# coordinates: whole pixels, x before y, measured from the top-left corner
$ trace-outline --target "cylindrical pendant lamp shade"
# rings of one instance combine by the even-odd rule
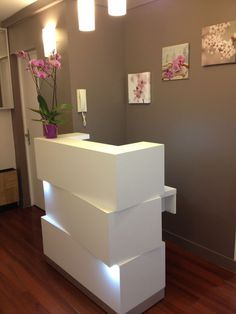
[[[95,29],[95,0],[77,0],[78,17],[79,25],[79,30],[82,31],[94,31]]]
[[[122,16],[126,14],[127,10],[127,5],[126,0],[108,0],[108,14],[112,16]]]

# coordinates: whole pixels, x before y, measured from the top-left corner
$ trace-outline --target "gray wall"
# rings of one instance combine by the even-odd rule
[[[24,206],[30,206],[28,175],[26,161],[25,142],[22,118],[18,73],[17,66],[17,62],[15,54],[16,50],[36,50],[39,58],[43,56],[42,33],[42,29],[48,20],[54,20],[57,22],[58,36],[58,50],[62,56],[63,67],[58,74],[58,102],[62,103],[66,102],[71,103],[70,92],[70,79],[67,49],[66,24],[64,12],[65,10],[64,3],[61,3],[44,11],[39,14],[31,16],[11,25],[8,27],[9,41],[9,46],[11,57],[13,88],[14,105],[15,107],[12,111],[13,130],[16,155],[16,166],[18,171],[20,184],[20,194],[21,204]],[[60,126],[59,133],[73,132],[72,117],[72,111],[64,114],[64,118],[67,124]]]
[[[20,177],[23,205],[29,207],[29,191],[24,142],[24,138],[16,59],[14,53],[18,50],[29,50],[36,49],[39,58],[43,57],[42,28],[51,20],[56,22],[57,36],[57,48],[62,57],[62,68],[58,73],[58,103],[71,103],[73,107],[72,111],[64,115],[67,124],[60,126],[59,133],[65,133],[76,131],[90,133],[92,140],[114,144],[122,144],[125,140],[125,107],[124,98],[125,88],[124,79],[125,75],[124,52],[124,22],[122,18],[114,19],[108,16],[106,8],[100,6],[96,6],[96,32],[84,33],[78,31],[78,25],[76,5],[76,1],[66,0],[42,11],[43,6],[48,5],[50,1],[46,0],[41,0],[16,14],[4,22],[4,27],[8,27],[10,52],[12,56],[12,69],[14,85],[14,98],[15,108],[12,112],[14,136],[16,152],[16,162]],[[86,88],[88,104],[87,125],[86,130],[82,125],[81,115],[76,112],[76,88]]]
[[[41,30],[45,21],[52,16],[57,17],[60,37],[58,50],[63,54],[64,65],[60,83],[60,98],[76,104],[76,88],[86,88],[88,101],[87,130],[83,128],[81,118],[74,107],[73,116],[67,125],[68,129],[90,132],[93,140],[115,144],[144,140],[164,143],[166,154],[166,184],[178,188],[177,216],[164,215],[164,227],[169,233],[207,250],[232,259],[234,252],[235,228],[236,215],[235,211],[236,195],[234,189],[236,185],[236,153],[235,142],[236,126],[235,81],[236,65],[213,66],[205,68],[201,67],[201,27],[224,21],[236,19],[236,0],[227,0],[223,2],[212,0],[160,0],[129,10],[126,18],[113,18],[108,16],[105,8],[96,6],[96,32],[84,33],[78,31],[75,1],[66,1],[10,27],[10,47],[12,53],[17,49],[27,49],[36,48],[42,55]],[[190,42],[190,80],[161,82],[161,47]],[[152,74],[152,105],[126,105],[127,74],[150,70]]]
[[[19,50],[29,50],[36,49],[39,58],[43,57],[42,32],[42,28],[46,25],[48,21],[55,21],[57,26],[57,47],[58,51],[62,56],[62,68],[58,72],[57,78],[58,90],[58,103],[71,102],[70,91],[70,82],[69,67],[67,46],[68,46],[66,27],[65,8],[65,3],[61,3],[33,16],[26,18],[8,28],[10,52],[12,54]],[[66,123],[60,127],[59,132],[61,133],[70,132],[73,130],[72,123],[72,112],[70,112],[65,114]],[[15,106],[20,105],[19,100],[15,100]]]
[[[151,71],[152,79],[152,105],[137,106],[133,105],[127,105],[127,141],[149,140],[165,144],[165,158],[166,184],[178,188],[177,216],[164,215],[164,228],[169,232],[207,249],[233,259],[236,221],[236,195],[235,191],[236,183],[236,150],[235,146],[236,132],[236,64],[207,67],[201,67],[201,27],[236,19],[236,2],[232,0],[221,1],[209,0],[159,0],[147,5],[131,10],[128,15],[126,22],[126,57],[127,73],[135,73],[143,71]],[[190,76],[189,80],[166,82],[161,81],[161,55],[162,47],[179,44],[190,42]]]
[[[124,100],[125,86],[124,38],[124,19],[120,18],[116,19],[108,16],[106,7],[96,6],[96,32],[79,32],[77,15],[76,2],[69,0],[67,3],[67,11],[66,9],[69,44],[68,48],[69,52],[72,101],[76,104],[76,88],[85,88],[87,91],[88,111],[87,116],[87,129],[83,129],[81,116],[74,109],[74,130],[91,133],[91,140],[114,144],[122,144],[125,140],[125,104]]]

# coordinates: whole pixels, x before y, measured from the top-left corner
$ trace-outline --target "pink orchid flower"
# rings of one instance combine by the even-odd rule
[[[23,51],[18,51],[16,54],[17,56],[21,58],[26,59],[28,58],[28,53],[22,50]]]
[[[38,97],[43,98],[41,91],[41,81],[45,81],[52,90],[52,99],[51,108],[56,108],[58,104],[57,103],[56,85],[57,75],[57,70],[61,68],[61,58],[60,54],[53,52],[50,56],[43,59],[30,59],[30,54],[24,51],[20,51],[15,54],[19,57],[24,58],[27,63],[26,69],[32,74],[32,78],[35,84]],[[46,102],[45,98],[44,100],[45,104]]]
[[[46,72],[42,71],[38,71],[36,72],[35,73],[35,74],[38,78],[45,79],[49,76],[48,75]]]
[[[44,64],[44,60],[38,59],[39,60],[35,59],[33,59],[29,61],[29,64],[33,67],[42,67],[40,68],[44,67],[45,63]]]
[[[50,60],[49,58],[49,63],[55,68],[60,69],[61,68],[61,64],[60,61],[59,61],[55,59]]]

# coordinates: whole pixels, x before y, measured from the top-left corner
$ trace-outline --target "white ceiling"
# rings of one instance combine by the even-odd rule
[[[18,11],[38,0],[0,0],[0,22],[9,17]]]

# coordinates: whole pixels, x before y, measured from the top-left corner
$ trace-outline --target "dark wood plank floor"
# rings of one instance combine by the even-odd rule
[[[44,213],[35,207],[24,209],[13,209],[0,213],[0,314],[32,314],[36,313],[45,314],[98,314],[105,312],[88,299],[85,295],[72,285],[44,261],[42,246],[40,218]],[[168,313],[183,314],[187,313],[192,314],[208,314],[213,313],[224,314],[236,313],[236,275],[208,263],[168,243],[167,248],[167,282],[165,299],[147,311],[146,314]]]

